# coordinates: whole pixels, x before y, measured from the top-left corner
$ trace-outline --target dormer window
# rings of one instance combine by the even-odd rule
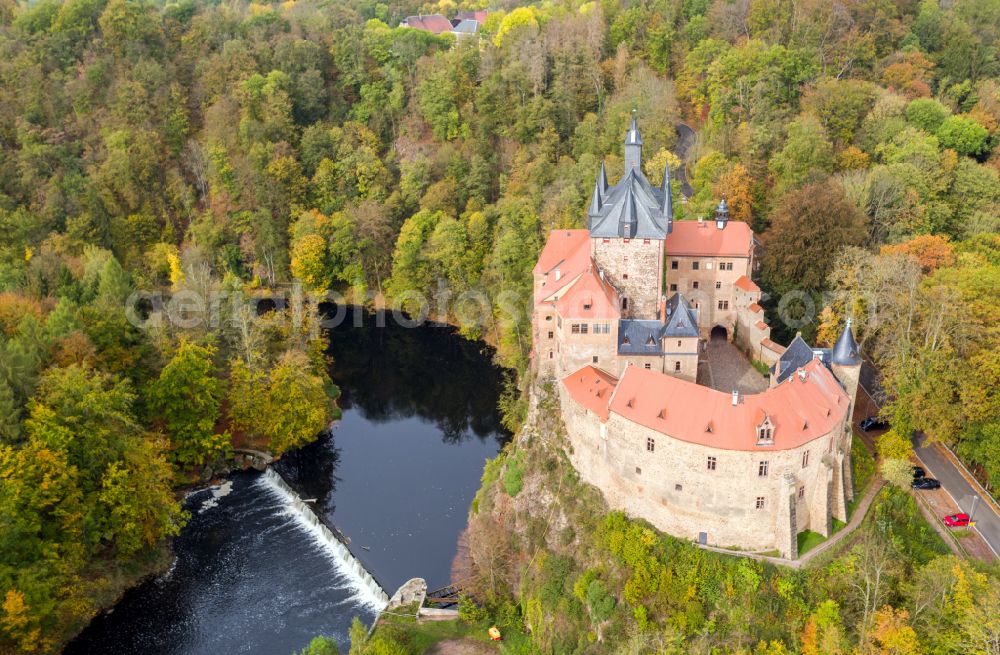
[[[757,441],[758,445],[772,445],[774,442],[774,427],[769,417],[765,415],[764,419],[757,427]]]
[[[592,305],[589,301],[583,303],[583,309],[586,310],[590,310],[592,306]]]
[[[653,346],[657,343],[656,342],[655,338],[651,335],[647,338],[646,342],[646,346]]]

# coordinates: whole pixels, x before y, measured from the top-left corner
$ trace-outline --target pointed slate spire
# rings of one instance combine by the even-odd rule
[[[637,126],[637,110],[633,109],[632,112],[631,125],[626,138],[626,145],[642,145],[642,140],[641,135]]]
[[[831,363],[843,366],[857,366],[861,364],[860,350],[854,338],[852,328],[851,330],[852,319],[848,318],[844,329],[834,347],[831,354]]]
[[[599,174],[595,182],[595,186],[592,195],[588,212],[588,215],[593,216],[598,216],[603,208],[604,200],[604,195],[605,189],[602,184],[602,175]],[[603,173],[604,169],[602,164],[601,172]]]
[[[669,162],[665,167],[664,177],[662,185],[662,191],[664,195],[663,203],[661,208],[664,218],[666,218],[668,223],[668,229],[674,217],[672,198],[671,180],[669,168]]]
[[[634,238],[638,222],[638,212],[636,204],[636,199],[632,188],[628,187],[624,198],[620,222],[622,223],[621,234],[622,238]]]
[[[605,162],[602,160],[601,166],[599,174],[599,183],[601,188],[602,194],[606,192],[610,186],[608,180],[606,172]]]
[[[624,173],[626,174],[631,170],[641,170],[642,144],[642,138],[637,126],[636,111],[633,109],[632,116],[631,126],[626,136],[624,148]]]

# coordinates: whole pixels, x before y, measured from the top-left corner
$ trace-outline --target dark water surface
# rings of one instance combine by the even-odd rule
[[[343,418],[331,433],[299,451],[285,455],[274,469],[305,499],[316,499],[315,510],[351,540],[351,550],[389,593],[410,577],[425,577],[432,588],[448,583],[451,560],[486,458],[494,456],[507,437],[500,426],[496,405],[503,377],[481,344],[463,340],[446,327],[402,328],[390,318],[379,328],[373,315],[349,311],[344,322],[330,331],[331,374],[342,390]],[[304,646],[315,633],[334,636],[345,650],[350,619],[357,614],[368,624],[374,616],[369,597],[325,546],[303,527],[301,519],[258,473],[239,473],[231,478],[231,487],[196,492],[186,500],[193,519],[175,542],[176,564],[169,573],[128,593],[111,613],[101,615],[64,651],[76,655],[160,653],[182,655],[240,653],[283,655]]]

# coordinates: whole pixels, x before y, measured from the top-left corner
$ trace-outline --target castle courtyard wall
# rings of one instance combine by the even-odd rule
[[[834,477],[842,478],[842,456],[836,457],[843,425],[801,447],[783,450],[725,450],[681,441],[612,413],[606,422],[575,403],[560,384],[563,416],[571,446],[571,460],[583,479],[601,489],[610,506],[649,521],[659,529],[679,537],[697,540],[703,531],[709,544],[752,550],[778,549],[785,556],[794,557],[794,535],[808,528],[828,535],[831,513],[845,502],[843,486],[834,489]],[[768,475],[759,476],[760,461],[768,461]],[[764,497],[764,508],[757,509],[757,497]],[[709,469],[708,458],[715,457],[715,470]],[[653,452],[647,451],[647,439],[653,439]],[[803,456],[808,450],[810,456],[803,467]]]

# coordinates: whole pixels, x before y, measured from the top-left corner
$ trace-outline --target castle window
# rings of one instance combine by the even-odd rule
[[[630,243],[630,239],[628,238],[624,238],[624,243],[626,244]],[[628,228],[626,228],[626,233],[628,233]]]
[[[715,286],[716,289],[721,289],[721,281],[716,281]]]
[[[727,300],[719,300],[718,303],[718,309],[723,310],[728,310],[729,306],[729,301]]]
[[[650,244],[650,240],[648,239],[644,239],[643,241],[643,245],[648,245]]]
[[[758,428],[758,443],[766,443],[773,442],[773,428],[768,425]]]
[[[698,289],[699,287],[699,283],[698,281],[694,281],[693,283],[692,281],[692,288],[694,289]]]
[[[679,339],[676,346],[681,347],[682,343]]]
[[[733,263],[731,262],[724,262],[720,264],[720,269],[723,270],[733,270]]]
[[[757,510],[761,510],[765,508],[765,497],[758,496],[757,498],[756,496],[756,508]]]
[[[696,261],[694,262],[692,262],[692,270],[699,270],[699,268],[700,262]]]
[[[549,353],[549,359],[553,359],[553,351],[550,350]]]
[[[805,488],[804,486],[800,486],[798,492],[798,497],[800,500],[804,499],[805,493]]]
[[[627,311],[628,307],[628,299],[627,297],[623,297],[621,301],[622,309]]]
[[[610,243],[610,239],[608,238],[604,238],[603,240],[602,238],[602,242],[606,244]]]
[[[802,456],[802,468],[804,468],[808,467],[809,463],[809,451],[805,451]]]
[[[707,469],[711,471],[716,470],[717,464],[717,460],[715,456],[708,456],[707,461]]]
[[[598,363],[599,358],[597,357],[599,356],[593,356],[592,359],[592,363]]]
[[[769,462],[765,460],[759,462],[758,473],[759,477],[764,477],[768,476]]]
[[[654,452],[655,450],[655,441],[653,438],[649,437],[646,441],[646,450],[649,452]]]
[[[554,337],[554,333],[553,331],[549,331],[548,334],[548,338],[551,339]]]
[[[560,316],[557,321],[557,324],[560,330],[562,327],[562,320]]]
[[[635,473],[638,475],[641,475],[641,469],[640,467],[636,467],[635,469]]]
[[[671,269],[673,270],[677,270],[679,266],[679,262],[676,260],[672,260],[671,263]]]
[[[592,304],[590,303],[584,303],[583,305],[583,309],[586,310],[590,310],[592,306]]]
[[[572,324],[571,329],[571,334],[580,334],[584,335],[588,334],[588,324],[584,323],[585,324]]]
[[[626,272],[622,277],[627,280],[629,277],[629,276]]]
[[[651,370],[651,364],[649,363],[645,363],[643,367],[647,370]]]
[[[593,334],[610,334],[610,324],[606,323],[595,323],[593,326]]]
[[[545,317],[546,321],[551,321],[553,317],[551,316],[553,315],[548,315]]]
[[[585,324],[580,324],[580,333],[586,335],[588,332],[588,324],[584,323]]]
[[[675,484],[675,491],[677,491],[679,492],[683,490],[683,486],[680,484]]]
[[[671,284],[670,285],[670,291],[676,292],[677,290],[677,284],[673,283]]]
[[[680,371],[681,369],[681,362],[679,361],[675,361],[674,370],[676,371]]]

